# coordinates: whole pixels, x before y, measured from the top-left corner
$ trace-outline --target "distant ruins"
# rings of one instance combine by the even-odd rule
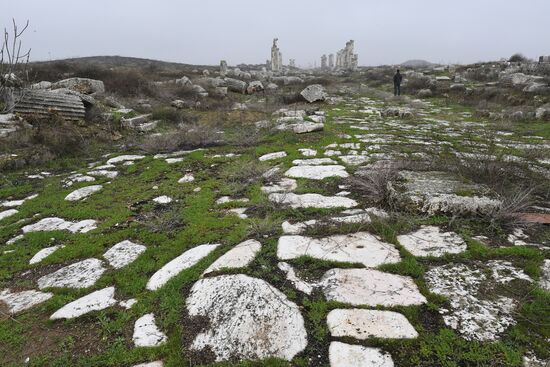
[[[539,61],[539,63],[550,63],[550,56],[540,56]]]
[[[358,54],[354,53],[354,40],[349,40],[346,44],[345,48],[341,49],[336,54],[336,58],[334,54],[328,54],[328,59],[326,54],[321,57],[321,70],[338,70],[353,71],[357,70],[358,64]]]
[[[282,70],[282,54],[279,49],[277,45],[278,38],[273,39],[273,44],[271,50],[271,70],[274,72],[278,72]]]

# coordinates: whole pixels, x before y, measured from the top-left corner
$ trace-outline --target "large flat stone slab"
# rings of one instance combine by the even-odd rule
[[[344,197],[332,196],[325,196],[318,194],[304,194],[300,195],[292,193],[273,193],[269,195],[269,199],[273,202],[283,205],[288,205],[293,208],[351,208],[357,206],[358,204],[355,200]]]
[[[285,172],[285,176],[293,178],[304,178],[317,180],[321,180],[325,178],[332,177],[340,177],[345,178],[350,176],[345,169],[345,167],[340,165],[319,165],[317,166],[296,166],[292,167]]]
[[[302,316],[297,305],[292,302],[281,292],[263,280],[243,275],[225,275],[199,280],[192,288],[186,303],[189,316],[200,316],[208,318],[207,327],[196,336],[191,344],[190,348],[196,350],[210,349],[218,362],[232,359],[243,360],[247,359],[258,360],[272,357],[290,360],[297,354],[304,350],[307,344],[307,335]]]
[[[259,157],[259,160],[262,161],[267,161],[276,159],[283,158],[287,156],[287,153],[284,151],[278,151],[280,152],[275,152],[266,154]]]
[[[78,317],[93,311],[97,311],[105,309],[114,305],[118,302],[114,299],[115,287],[108,287],[103,289],[93,292],[70,303],[64,306],[51,315],[50,319],[54,320],[57,319],[70,319]]]
[[[294,191],[297,187],[297,183],[296,180],[288,178],[282,178],[282,179],[275,183],[261,187],[261,191],[264,193],[269,194],[279,192],[290,192]]]
[[[30,259],[29,264],[35,264],[40,262],[44,259],[52,254],[56,251],[65,246],[59,245],[55,245],[57,246],[53,246],[42,249],[39,251]]]
[[[393,245],[383,242],[378,238],[366,232],[359,232],[347,235],[336,235],[319,239],[296,235],[292,236],[281,236],[278,242],[277,255],[279,259],[284,260],[294,259],[303,256],[307,256],[319,259],[343,262],[356,263],[360,263],[368,267],[375,267],[385,264],[396,263],[401,260],[398,250]]]
[[[119,269],[131,263],[137,259],[141,253],[142,253],[146,250],[146,246],[134,243],[128,240],[126,240],[116,244],[104,253],[103,257],[107,260],[110,265],[116,269]]]
[[[86,187],[80,188],[72,192],[65,197],[66,202],[67,201],[79,201],[87,198],[93,194],[100,191],[103,187],[102,185],[92,185]]]
[[[358,345],[352,345],[339,342],[331,342],[329,349],[329,353],[330,367],[394,367],[393,361],[390,355],[377,348],[366,347]]]
[[[18,213],[18,210],[14,209],[10,209],[0,212],[0,220],[2,220],[9,217],[14,215]]]
[[[541,275],[539,283],[540,283],[540,287],[544,289],[549,292],[550,292],[550,259],[546,259],[543,263],[541,271]]]
[[[198,263],[202,259],[219,246],[219,244],[204,244],[188,250],[165,265],[150,278],[146,286],[147,289],[153,291],[159,289],[171,279],[177,275],[182,271],[191,267]]]
[[[153,313],[149,313],[136,320],[134,327],[133,340],[135,346],[140,347],[154,347],[159,346],[167,342],[167,337],[157,326],[155,322],[155,317]]]
[[[33,224],[27,225],[22,228],[23,233],[46,231],[51,231],[64,230],[68,231],[72,233],[86,233],[96,228],[97,221],[93,220],[84,220],[75,222],[67,221],[63,219],[55,217],[48,217],[50,218],[45,218]]]
[[[296,289],[306,294],[310,295],[313,291],[316,284],[312,284],[305,281],[301,279],[297,276],[295,271],[293,267],[289,264],[285,262],[278,262],[277,267],[286,274],[286,279],[291,282]]]
[[[332,269],[325,273],[321,280],[320,284],[327,300],[340,302],[358,306],[362,305],[367,306],[384,306],[389,307],[401,305],[401,306],[418,305],[425,303],[426,299],[419,291],[417,286],[410,277],[403,276],[392,274],[370,269]]]
[[[314,158],[310,159],[296,159],[291,162],[295,166],[308,166],[327,165],[337,165],[337,161],[334,160],[329,158]]]
[[[106,163],[109,165],[113,165],[118,163],[129,162],[134,162],[134,161],[142,159],[146,157],[142,155],[122,155],[120,156],[114,157],[109,159]]]
[[[205,270],[204,274],[206,274],[226,268],[242,268],[246,266],[251,262],[252,262],[256,255],[261,249],[261,243],[255,240],[247,240],[237,245],[219,258]]]
[[[350,337],[361,340],[365,340],[371,338],[402,339],[415,338],[419,335],[404,315],[396,312],[388,311],[357,309],[336,309],[329,312],[327,319],[327,324],[330,332],[333,337]]]
[[[423,226],[418,230],[406,235],[401,235],[397,236],[398,242],[409,251],[412,255],[422,257],[428,256],[439,257],[445,254],[456,254],[466,251],[467,247],[466,243],[460,236],[453,232],[442,232],[440,228],[435,226]]]
[[[38,291],[32,290],[25,291],[13,292],[9,289],[5,289],[0,292],[0,303],[3,303],[7,305],[8,312],[13,315],[19,312],[24,311],[33,307],[50,299],[54,295],[51,293],[46,293]]]
[[[501,260],[492,260],[484,264],[480,262],[471,265],[459,264],[448,264],[430,269],[425,275],[427,285],[431,292],[448,297],[450,307],[439,309],[446,325],[456,330],[467,340],[491,341],[497,340],[504,331],[516,323],[514,315],[519,303],[516,299],[510,298],[511,293],[503,290],[501,285],[506,285],[513,281],[521,281],[529,283],[531,279],[520,269],[515,268],[511,263]]]
[[[103,265],[102,261],[94,258],[90,258],[64,267],[50,274],[44,276],[38,279],[38,285],[39,289],[52,288],[86,288],[92,286],[102,275],[106,270]]]

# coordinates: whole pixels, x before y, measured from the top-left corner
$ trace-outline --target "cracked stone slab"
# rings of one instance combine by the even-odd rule
[[[136,320],[134,327],[133,340],[135,346],[140,347],[154,347],[159,346],[167,342],[167,337],[157,326],[155,322],[155,317],[153,313],[149,313]]]
[[[414,338],[418,337],[418,333],[403,314],[391,311],[368,310],[362,309],[336,309],[329,312],[327,319],[327,324],[330,332],[333,337],[351,337],[360,340],[365,340],[370,338],[405,339]]]
[[[84,220],[76,222],[67,221],[61,218],[55,217],[48,217],[41,220],[33,224],[27,225],[22,228],[23,233],[49,231],[66,230],[72,233],[86,233],[92,230],[97,228],[95,220]]]
[[[426,302],[426,298],[420,293],[412,278],[404,276],[386,273],[377,270],[367,269],[333,269],[326,272],[321,280],[320,284],[327,300],[346,303],[357,306],[363,305],[368,306],[385,306],[387,307],[398,306],[420,305]]]
[[[55,245],[57,246],[53,246],[42,249],[39,251],[30,259],[29,264],[35,264],[40,262],[52,254],[59,249],[65,247],[62,245]]]
[[[330,367],[394,367],[394,364],[390,354],[384,353],[381,349],[356,345],[352,345],[339,342],[331,342],[329,349],[329,353]]]
[[[354,200],[346,197],[330,196],[325,196],[318,194],[300,194],[302,195],[291,193],[273,193],[269,195],[269,200],[281,205],[288,205],[293,208],[351,208],[356,206],[359,204]]]
[[[217,362],[234,359],[248,359],[255,360],[273,357],[290,360],[297,354],[304,350],[307,344],[307,335],[303,318],[297,305],[289,300],[284,294],[263,280],[243,275],[225,275],[198,280],[192,288],[186,303],[189,317],[200,316],[208,318],[207,328],[199,333],[191,343],[190,348],[199,351],[207,348],[214,353]]]
[[[2,220],[9,217],[14,215],[18,213],[18,210],[14,209],[10,209],[0,212],[0,220]]]
[[[118,176],[118,172],[117,171],[103,170],[93,170],[86,173],[91,176],[100,176],[112,179],[116,178]]]
[[[207,268],[203,274],[206,274],[224,269],[225,268],[242,268],[247,266],[251,262],[252,262],[257,254],[261,249],[261,243],[255,240],[248,240],[238,244],[219,258]]]
[[[267,161],[276,159],[283,158],[287,156],[287,154],[285,151],[281,151],[279,152],[275,152],[266,154],[259,157],[259,160],[262,161]]]
[[[385,264],[398,263],[401,259],[398,250],[391,244],[383,242],[378,238],[366,232],[358,232],[347,235],[336,235],[319,239],[296,235],[292,236],[281,236],[278,242],[277,255],[279,259],[284,260],[296,259],[302,256],[307,256],[319,259],[343,262],[356,263],[360,263],[367,267],[375,267]]]
[[[90,258],[64,267],[52,273],[45,275],[37,280],[39,289],[52,288],[85,288],[93,286],[106,270],[103,265],[102,261],[94,258]]]
[[[313,291],[316,284],[312,284],[305,281],[301,279],[297,276],[295,271],[293,267],[289,264],[285,262],[278,262],[277,267],[286,274],[286,279],[291,282],[296,289],[306,294],[310,295]]]
[[[329,158],[315,158],[311,159],[297,159],[292,161],[293,166],[308,166],[327,165],[335,165],[338,163],[334,160]]]
[[[65,198],[66,201],[77,201],[82,200],[87,198],[93,194],[100,191],[103,187],[102,185],[93,185],[91,186],[84,187],[76,190],[67,195]]]
[[[71,175],[64,180],[63,182],[63,186],[65,187],[69,187],[73,185],[74,183],[85,182],[94,182],[95,178],[91,176],[85,175],[78,173]]]
[[[466,243],[460,236],[453,232],[442,232],[440,228],[436,226],[423,226],[418,230],[406,235],[401,235],[397,236],[398,242],[410,252],[413,256],[423,257],[427,256],[440,257],[446,254],[457,254],[466,251],[467,247]]]
[[[115,287],[109,287],[93,292],[70,303],[64,306],[50,316],[50,320],[63,319],[70,319],[79,317],[90,312],[102,310],[117,304],[116,300],[114,297],[115,291]]]
[[[146,285],[146,289],[153,291],[158,289],[165,285],[168,281],[180,273],[180,272],[193,266],[209,254],[219,246],[219,244],[205,244],[193,248],[186,251],[181,255],[172,260],[166,264],[151,277]]]
[[[317,150],[306,148],[300,148],[302,149],[298,149],[298,150],[303,156],[308,157],[312,157],[317,155]]]
[[[51,293],[46,293],[38,291],[32,290],[16,292],[13,292],[9,289],[5,289],[0,292],[0,303],[5,303],[8,308],[8,312],[13,315],[19,312],[24,311],[33,307],[50,299],[54,295]]]
[[[350,176],[345,169],[345,167],[340,165],[329,165],[309,166],[303,165],[305,166],[296,166],[292,167],[285,172],[285,176],[293,178],[304,178],[317,180],[321,180],[330,177],[340,177],[345,178]]]
[[[39,196],[37,195],[39,194],[34,194],[32,195],[31,195],[19,200],[11,200],[2,202],[0,205],[1,206],[9,208],[17,207],[22,205],[27,201],[31,200]]]
[[[123,155],[115,157],[109,159],[106,163],[110,165],[113,165],[119,163],[127,162],[131,162],[145,158],[145,156],[141,155]]]
[[[491,341],[497,340],[504,331],[516,323],[513,315],[518,305],[517,301],[509,297],[509,293],[502,290],[502,286],[514,281],[531,282],[530,278],[520,269],[515,268],[511,263],[501,260],[492,260],[485,264],[477,263],[471,265],[459,264],[448,264],[430,269],[425,275],[427,286],[431,292],[448,297],[450,307],[439,309],[446,325],[456,330],[467,340]]]
[[[103,257],[107,260],[110,265],[116,269],[119,269],[128,265],[137,259],[141,253],[142,253],[146,250],[146,246],[134,243],[128,240],[125,240],[121,242],[116,244],[103,254]]]
[[[271,185],[261,187],[261,191],[267,194],[278,192],[290,192],[294,191],[297,187],[297,181],[293,179],[287,178],[282,178],[281,180],[276,183],[272,183]]]

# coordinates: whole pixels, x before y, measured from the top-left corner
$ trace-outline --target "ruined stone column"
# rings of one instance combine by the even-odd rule
[[[273,44],[271,50],[271,69],[272,71],[277,72],[281,71],[282,65],[282,55],[277,45],[277,43],[278,39],[276,37],[273,41]]]
[[[330,54],[328,60],[328,66],[330,70],[334,69],[334,54]]]
[[[225,60],[221,60],[220,63],[220,75],[223,77],[225,77],[227,73],[228,69],[227,62]]]
[[[327,57],[326,55],[322,55],[321,60],[321,68],[322,70],[326,70],[327,68]]]

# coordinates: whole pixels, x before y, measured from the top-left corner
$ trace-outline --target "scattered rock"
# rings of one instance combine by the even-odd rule
[[[300,93],[303,98],[308,102],[311,103],[319,101],[324,101],[328,96],[323,86],[318,84],[314,84],[307,87]]]
[[[115,289],[114,287],[108,287],[103,289],[93,292],[66,305],[50,316],[50,320],[63,319],[72,319],[83,315],[92,311],[97,311],[105,309],[118,303],[114,297]]]
[[[9,217],[14,215],[18,213],[18,210],[14,209],[10,209],[0,212],[0,220],[2,220]]]
[[[269,195],[269,200],[281,205],[288,205],[293,208],[349,208],[357,206],[358,204],[355,200],[344,197],[332,196],[325,196],[318,194],[304,194],[300,195],[292,193],[273,193]]]
[[[296,166],[292,167],[285,172],[285,176],[293,178],[304,178],[317,180],[321,180],[328,177],[340,177],[345,178],[349,176],[344,166],[338,165],[321,165],[319,166]]]
[[[151,313],[143,316],[136,321],[134,326],[133,341],[136,347],[154,347],[159,346],[167,342],[167,337],[164,333],[160,331],[156,325],[155,320],[155,315]]]
[[[544,289],[549,292],[550,292],[550,259],[545,259],[542,268],[540,280],[540,287]]]
[[[141,155],[123,155],[111,158],[107,161],[107,164],[113,165],[119,163],[130,161],[132,162],[138,160],[145,158],[145,156]]]
[[[329,349],[329,353],[330,367],[394,367],[393,361],[390,355],[382,352],[379,348],[366,347],[358,345],[351,345],[339,342],[331,342]]]
[[[61,245],[55,245],[57,246],[53,246],[42,249],[39,251],[30,259],[29,264],[35,264],[40,262],[44,259],[52,254],[59,249],[65,247]]]
[[[465,251],[467,247],[463,239],[454,232],[441,232],[440,228],[435,226],[422,226],[419,230],[409,234],[397,236],[398,242],[410,252],[413,256],[429,256],[440,257],[447,253],[452,254],[460,253]]]
[[[313,291],[315,284],[311,284],[307,282],[302,280],[296,275],[295,271],[289,263],[283,262],[278,262],[278,268],[286,274],[286,279],[290,281],[296,289],[306,294],[310,295]]]
[[[23,291],[17,292],[13,292],[12,293],[10,289],[6,289],[0,292],[0,302],[6,303],[8,312],[13,315],[19,312],[24,311],[48,300],[53,297],[53,293],[46,293],[33,290]]]
[[[94,285],[106,270],[103,266],[103,261],[94,258],[90,258],[64,267],[52,273],[39,278],[37,282],[39,289],[52,288],[87,288]]]
[[[50,218],[45,218],[36,223],[22,227],[23,233],[46,231],[66,230],[72,233],[86,233],[96,228],[96,220],[85,220],[77,222],[73,222],[67,221],[63,219],[55,217],[48,217]]]
[[[297,187],[297,183],[296,180],[287,178],[282,178],[281,180],[268,186],[265,186],[261,187],[261,191],[264,193],[268,194],[278,192],[290,192],[294,191]]]
[[[170,203],[174,200],[173,199],[165,195],[161,196],[160,196],[153,199],[153,203],[154,202],[161,205],[165,205]]]
[[[82,200],[87,198],[93,194],[101,190],[104,187],[101,185],[91,185],[93,186],[89,186],[78,189],[72,192],[65,197],[66,202],[67,201],[77,201]]]
[[[259,159],[261,161],[267,161],[285,157],[287,156],[287,153],[285,151],[282,151],[278,152],[270,153],[260,156]]]
[[[397,312],[359,309],[336,309],[329,312],[327,319],[327,324],[332,337],[350,337],[361,340],[372,338],[401,339],[414,338],[418,337],[418,333],[410,323],[405,316]]]
[[[255,240],[247,240],[237,245],[219,258],[205,270],[204,274],[206,274],[228,268],[232,269],[237,268],[242,268],[246,266],[254,259],[256,255],[261,249],[261,243]]]
[[[136,244],[128,240],[124,240],[110,248],[107,252],[104,253],[103,257],[107,260],[110,265],[116,269],[119,269],[131,263],[137,259],[141,253],[143,253],[146,249],[146,247],[142,245]]]
[[[187,183],[195,181],[195,178],[193,174],[189,173],[188,173],[183,176],[183,177],[178,180],[178,183]]]

